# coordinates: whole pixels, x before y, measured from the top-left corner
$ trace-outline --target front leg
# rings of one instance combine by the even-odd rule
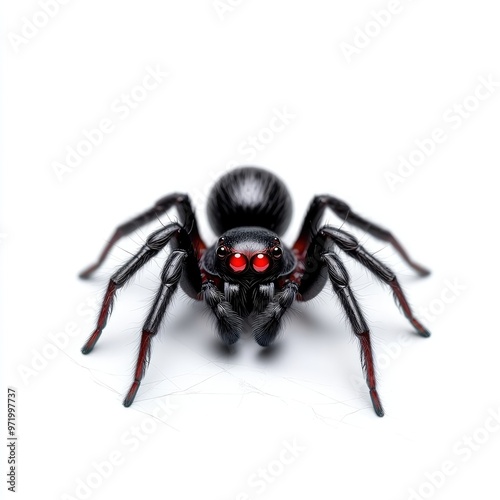
[[[289,281],[283,287],[268,304],[262,313],[256,317],[253,333],[255,339],[258,344],[265,347],[274,342],[281,328],[281,321],[283,316],[292,305],[298,293],[298,286],[296,283]]]
[[[151,345],[152,340],[157,333],[159,329],[167,308],[177,288],[182,275],[183,265],[188,255],[186,251],[182,250],[175,250],[170,255],[165,264],[161,277],[161,285],[155,297],[154,302],[143,326],[142,331],[138,355],[134,372],[134,380],[123,402],[124,406],[129,407],[133,402],[139,388],[149,362]]]
[[[371,344],[370,332],[359,305],[349,283],[349,277],[346,269],[339,257],[334,252],[329,252],[322,255],[322,260],[326,266],[332,287],[336,294],[351,326],[353,332],[358,339],[360,344],[362,367],[365,375],[375,413],[380,417],[384,416],[384,412],[376,387],[376,382],[375,369]]]
[[[253,311],[258,314],[262,313],[270,302],[273,300],[275,293],[275,286],[273,282],[268,284],[261,284],[255,288],[252,297],[252,301]]]
[[[212,280],[205,279],[202,285],[201,292],[201,296],[210,308],[216,319],[218,333],[220,338],[226,345],[230,345],[236,342],[239,338],[242,332],[242,319],[234,310],[231,305],[226,299],[223,293],[220,291]]]
[[[109,282],[102,304],[95,329],[85,344],[82,348],[82,353],[87,354],[91,352],[101,335],[110,315],[117,290],[124,286],[134,275],[140,269],[152,258],[156,255],[173,239],[178,239],[187,240],[188,236],[184,229],[177,223],[173,223],[165,227],[152,233],[147,239],[145,243],[140,250],[113,274]]]
[[[319,246],[319,248],[329,248],[328,240],[337,245],[341,250],[364,266],[375,276],[392,289],[396,301],[401,307],[405,316],[421,336],[426,337],[430,337],[430,332],[415,317],[394,272],[366,250],[362,247],[354,236],[339,229],[328,226],[324,226],[318,233],[312,246]]]

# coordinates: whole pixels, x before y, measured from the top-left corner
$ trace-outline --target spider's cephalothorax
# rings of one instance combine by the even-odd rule
[[[216,244],[205,252],[202,261],[202,268],[212,275],[220,277],[224,284],[224,291],[225,297],[239,315],[245,317],[254,312],[261,312],[274,294],[274,284],[278,279],[291,273],[295,266],[296,260],[292,251],[283,246],[277,234],[267,229],[256,226],[230,229],[221,236]]]
[[[355,259],[391,288],[406,317],[421,336],[428,337],[429,333],[414,316],[394,273],[360,245],[353,235],[334,226],[319,224],[325,209],[329,208],[345,222],[361,228],[373,236],[391,244],[406,262],[422,276],[429,273],[426,269],[412,261],[401,245],[390,232],[352,212],[347,204],[329,195],[316,196],[310,205],[298,237],[292,247],[287,247],[280,238],[291,220],[291,198],[284,184],[270,172],[254,167],[242,167],[225,174],[213,187],[208,200],[208,216],[213,229],[221,236],[208,248],[200,237],[192,207],[188,195],[175,193],[160,199],[152,208],[118,227],[95,264],[83,271],[80,276],[86,279],[100,266],[115,243],[122,237],[154,219],[172,207],[177,207],[181,221],[161,228],[150,235],[141,249],[112,276],[109,282],[95,329],[82,349],[85,355],[93,349],[107,322],[116,293],[142,266],[170,243],[172,250],[166,260],[161,276],[161,284],[143,327],[138,357],[132,385],[124,401],[125,406],[132,404],[148,364],[151,341],[158,330],[167,307],[179,284],[191,298],[205,302],[213,314],[221,340],[228,345],[238,341],[242,332],[244,317],[251,319],[255,339],[261,346],[269,346],[276,338],[280,330],[282,318],[295,301],[306,301],[315,297],[329,280],[360,343],[362,363],[374,410],[380,416],[384,416],[377,390],[369,329],[349,283],[349,276],[338,253],[343,253]]]

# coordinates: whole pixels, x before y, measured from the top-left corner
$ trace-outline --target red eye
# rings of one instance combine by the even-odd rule
[[[260,253],[255,256],[252,261],[252,265],[255,271],[258,272],[262,272],[266,271],[269,267],[271,262],[270,263],[270,259],[267,255]]]
[[[233,271],[237,273],[241,272],[245,270],[247,266],[247,261],[246,257],[239,253],[234,253],[236,254],[231,255],[229,259],[229,265]]]

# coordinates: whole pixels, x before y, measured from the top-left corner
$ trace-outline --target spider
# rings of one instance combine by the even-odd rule
[[[292,214],[291,197],[284,183],[271,172],[256,167],[241,167],[227,173],[213,186],[208,199],[208,219],[214,231],[222,236],[208,248],[200,236],[194,212],[188,195],[176,193],[163,197],[150,209],[118,227],[95,263],[80,274],[80,278],[89,278],[102,263],[117,241],[175,206],[179,213],[180,221],[171,223],[151,233],[141,248],[111,276],[98,317],[96,327],[81,350],[83,354],[91,353],[109,318],[116,293],[145,264],[170,243],[172,250],[166,260],[161,275],[161,283],[143,327],[133,382],[122,404],[127,407],[133,403],[149,362],[151,342],[157,333],[166,310],[179,284],[189,297],[205,302],[215,319],[218,334],[223,343],[230,345],[236,342],[242,333],[244,318],[249,318],[253,326],[253,335],[259,346],[268,347],[274,342],[280,330],[283,317],[295,301],[308,301],[317,296],[329,280],[346,315],[353,333],[359,340],[362,366],[375,413],[382,418],[384,412],[377,390],[369,328],[349,283],[349,275],[339,255],[344,254],[356,260],[391,288],[396,300],[406,317],[421,336],[427,337],[431,334],[415,317],[394,273],[360,245],[356,238],[347,232],[331,225],[317,226],[328,207],[344,222],[362,229],[374,237],[391,244],[409,266],[422,276],[428,275],[429,271],[412,260],[392,233],[354,213],[346,203],[329,195],[315,196],[309,207],[297,239],[291,248],[284,245],[280,237],[289,225]]]

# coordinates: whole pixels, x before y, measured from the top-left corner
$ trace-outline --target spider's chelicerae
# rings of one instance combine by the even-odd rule
[[[162,198],[149,210],[118,227],[96,263],[81,273],[81,278],[88,278],[101,264],[117,241],[173,207],[178,208],[180,221],[166,226],[152,233],[139,251],[112,275],[105,294],[95,329],[82,349],[83,354],[91,352],[105,327],[117,291],[149,260],[170,244],[172,249],[163,267],[160,286],[143,327],[133,382],[123,404],[128,407],[134,400],[149,361],[151,341],[157,333],[166,310],[179,284],[189,297],[205,302],[215,318],[218,334],[225,344],[234,344],[242,334],[243,318],[251,316],[255,341],[262,346],[269,346],[277,338],[283,317],[295,301],[307,301],[317,296],[329,280],[360,343],[362,364],[374,409],[378,417],[384,414],[377,389],[369,329],[349,283],[349,276],[338,253],[345,254],[359,262],[392,289],[396,300],[407,318],[422,337],[431,335],[415,317],[393,272],[359,244],[351,234],[331,225],[318,226],[325,209],[329,208],[345,223],[358,227],[375,237],[391,244],[404,260],[420,275],[428,275],[429,271],[412,261],[397,239],[388,231],[354,213],[346,203],[329,195],[316,196],[312,201],[297,239],[291,248],[284,245],[280,237],[291,220],[291,198],[283,182],[270,172],[254,167],[242,167],[225,174],[213,187],[208,200],[208,216],[213,229],[222,236],[208,248],[200,236],[195,216],[188,195],[175,193]]]

